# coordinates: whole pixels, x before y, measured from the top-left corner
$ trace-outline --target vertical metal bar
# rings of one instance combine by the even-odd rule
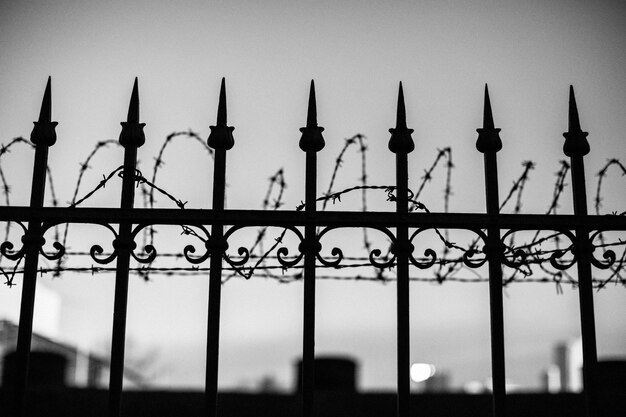
[[[27,233],[22,237],[25,259],[18,334],[17,343],[13,400],[9,407],[11,415],[22,416],[24,412],[26,390],[28,385],[28,377],[29,361],[32,333],[39,252],[45,242],[41,230],[41,221],[31,221],[28,226]],[[39,118],[35,125],[31,134],[31,141],[35,146],[35,153],[30,202],[30,207],[34,208],[43,207],[45,192],[48,150],[56,141],[55,127],[57,122],[51,122],[51,78],[49,77],[47,82]]]
[[[112,335],[109,387],[109,417],[119,417],[122,413],[122,399],[126,327],[128,290],[129,271],[131,251],[136,247],[132,237],[132,223],[122,222],[119,227],[118,237],[112,243],[117,254]],[[124,163],[122,173],[122,187],[120,208],[125,209],[132,209],[134,205],[137,150],[145,141],[143,129],[145,124],[139,122],[139,109],[138,80],[135,78],[129,106],[127,121],[122,123],[122,130],[120,134],[119,141],[124,148]]]
[[[308,417],[314,415],[315,368],[314,364],[315,348],[315,311],[316,289],[315,280],[316,276],[315,263],[316,254],[312,251],[306,251],[304,257],[304,289],[303,312],[303,361],[302,368],[303,416]],[[316,209],[316,151],[306,151],[305,184],[305,209],[307,213],[314,213]],[[313,242],[316,238],[316,227],[308,224],[305,228],[305,242]]]
[[[219,342],[221,295],[222,261],[227,244],[223,237],[223,223],[213,223],[211,230],[212,235],[207,243],[207,248],[210,252],[209,292],[208,311],[207,340],[207,350],[205,384],[205,399],[207,415],[213,417],[217,416],[218,376],[219,354]],[[211,132],[207,141],[208,145],[215,150],[212,209],[216,211],[223,211],[225,204],[225,187],[226,151],[235,146],[232,132],[235,128],[227,126],[227,117],[225,79],[222,79],[218,107],[216,126],[210,126]]]
[[[315,225],[306,225],[304,239],[299,248],[304,255],[303,338],[302,381],[302,416],[311,417],[315,415],[315,364],[314,360],[315,354],[315,281],[316,276],[315,261],[322,247],[317,238]],[[324,128],[317,125],[316,99],[314,82],[311,81],[307,115],[307,122],[306,127],[300,129],[302,135],[298,145],[306,154],[305,179],[305,210],[308,215],[313,215],[316,211],[316,185],[317,161],[316,154],[326,145],[322,136]]]
[[[397,404],[398,416],[405,417],[409,415],[410,383],[410,330],[409,307],[409,284],[408,255],[407,251],[399,250],[396,255],[397,269],[397,335],[398,339],[397,352],[397,375],[398,395]],[[406,153],[397,153],[396,158],[396,180],[397,190],[396,213],[408,213],[408,170]],[[397,243],[408,243],[408,227],[397,227]]]
[[[500,229],[490,226],[487,230],[487,241],[484,250],[488,260],[489,278],[490,313],[493,407],[493,415],[497,417],[504,417],[506,413],[505,356],[503,299],[502,294],[503,277],[502,272],[502,257],[504,253],[504,249],[500,239]],[[487,214],[499,215],[498,175],[497,170],[497,152],[503,147],[499,135],[500,129],[494,127],[488,89],[485,85],[484,112],[483,128],[476,130],[479,134],[476,144],[477,149],[484,154],[484,164]]]
[[[493,400],[493,415],[497,417],[504,417],[506,413],[505,353],[503,300],[502,289],[503,281],[502,266],[499,256],[503,255],[500,248],[491,253],[487,250],[489,278],[490,317],[491,339],[492,380]],[[484,154],[487,208],[487,214],[498,214],[499,206],[496,153],[489,152]],[[489,250],[500,247],[500,229],[491,227],[487,230]]]
[[[408,238],[408,227],[398,227],[396,231],[396,240],[392,247],[392,251],[396,257],[397,283],[397,413],[398,417],[408,417],[410,413],[410,357],[409,276],[409,254],[413,250]],[[399,88],[397,108],[396,127],[390,129],[391,137],[388,144],[389,149],[396,154],[396,213],[401,214],[408,213],[408,154],[415,149],[411,134],[414,130],[407,128],[405,107],[402,83],[400,83]]]
[[[594,248],[589,240],[589,232],[585,229],[578,229],[575,231],[577,240],[574,245],[577,259],[582,344],[583,350],[583,371],[584,393],[586,405],[586,416],[593,417],[597,415],[595,376],[597,365],[597,356],[593,293],[592,276],[590,258]],[[565,140],[564,153],[570,157],[573,194],[573,200],[574,214],[578,216],[587,216],[587,200],[583,158],[590,150],[589,144],[586,138],[588,133],[581,130],[573,87],[570,85],[569,112],[569,127],[568,132],[564,133]]]
[[[207,408],[207,415],[212,417],[217,415],[218,370],[219,360],[219,344],[220,322],[221,296],[222,261],[223,251],[216,247],[211,253],[210,264],[207,340],[206,379],[205,391]],[[213,192],[213,210],[220,210],[224,209],[224,196],[225,166],[226,151],[218,148],[215,153]],[[211,229],[212,233],[211,240],[217,242],[223,240],[223,224],[214,223]]]

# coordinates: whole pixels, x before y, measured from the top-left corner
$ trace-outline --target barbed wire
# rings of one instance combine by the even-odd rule
[[[394,202],[396,186],[368,185],[365,136],[360,133],[344,140],[344,145],[337,156],[327,191],[315,201],[322,202],[322,210],[326,209],[328,203],[338,204],[344,194],[361,191],[361,210],[367,211],[367,191],[383,190],[387,195],[387,201]],[[560,233],[555,232],[543,237],[540,231],[536,231],[532,239],[520,245],[515,244],[515,234],[511,234],[505,247],[507,256],[513,256],[515,250],[522,249],[527,251],[526,264],[513,268],[504,285],[514,282],[551,282],[556,284],[557,292],[561,291],[561,284],[565,282],[575,285],[577,280],[565,271],[552,271],[546,266],[548,254],[572,250],[560,246]],[[480,272],[467,267],[463,261],[463,256],[450,256],[452,250],[479,255],[483,253],[477,248],[478,238],[473,239],[467,246],[462,246],[451,241],[448,230],[433,229],[442,245],[442,255],[434,264],[437,268],[431,278],[411,278],[412,281],[447,282],[483,282],[488,280]],[[223,278],[224,283],[237,275],[249,279],[253,276],[262,276],[284,282],[294,282],[299,273],[287,275],[285,266],[276,264],[277,256],[271,254],[282,244],[287,228],[281,231],[266,251],[264,244],[267,239],[267,227],[260,227],[249,249],[250,259],[256,262],[250,266],[224,267],[232,273]],[[155,203],[155,191],[181,209],[187,204],[156,184],[158,170],[164,165],[165,150],[174,138],[187,137],[201,143],[209,156],[213,156],[212,151],[198,133],[190,130],[174,132],[166,137],[155,160],[150,181],[137,168],[133,175],[144,196],[144,207],[153,208]],[[438,149],[432,164],[425,170],[415,191],[408,190],[411,211],[431,212],[418,198],[432,180],[436,168],[443,162],[445,170],[444,212],[448,212],[451,193],[451,175],[453,167],[451,147]],[[123,177],[123,168],[119,167],[104,175],[102,180],[82,197],[77,198],[85,175],[97,153],[109,145],[120,146],[116,140],[105,140],[98,143],[80,166],[77,181],[69,207],[76,207],[91,198],[115,177]],[[360,184],[340,191],[332,191],[348,151],[355,144],[359,153],[361,165]],[[269,180],[269,186],[262,203],[263,210],[277,210],[285,204],[283,200],[286,183],[282,167]],[[529,173],[536,165],[531,161],[524,161],[522,172],[514,182],[500,205],[501,210],[514,199],[514,213],[520,213],[523,200],[522,195],[529,178]],[[208,268],[198,267],[169,267],[155,266],[151,264],[129,269],[147,280],[151,274],[171,274],[186,275],[205,274]],[[52,273],[59,277],[63,272],[107,272],[116,268],[69,266],[64,263],[69,256],[88,256],[89,252],[67,251],[65,256],[53,267],[40,269],[41,273]],[[556,214],[560,198],[566,185],[566,180],[570,167],[566,161],[560,161],[561,166],[556,175],[552,198],[546,214]],[[603,288],[610,282],[626,285],[626,279],[623,275],[626,261],[625,249],[606,278],[593,277],[596,288]],[[621,169],[622,175],[626,175],[626,168],[618,159],[610,159],[599,172],[595,198],[595,208],[598,215],[601,206],[603,181],[610,167],[614,166]],[[343,260],[354,262],[334,267],[338,269],[373,267],[368,257],[346,256]],[[24,271],[19,266],[21,258],[10,268],[0,266],[0,272],[5,278],[5,284],[12,285],[14,276]],[[19,136],[5,145],[0,145],[0,158],[18,144],[24,144],[32,149],[34,145]],[[10,206],[9,196],[11,189],[0,163],[0,180],[5,203]],[[598,236],[600,243],[594,244],[594,248],[618,247],[626,245],[621,239],[608,243],[601,232]],[[203,241],[207,240],[190,226],[181,225],[182,233]],[[360,275],[325,275],[316,277],[320,279],[357,280]],[[383,269],[374,268],[376,281],[385,282],[395,279],[386,276]],[[48,167],[48,173],[53,207],[58,205],[51,173]],[[372,244],[364,227],[363,232],[363,248],[371,254]],[[154,227],[149,227],[144,236],[145,242],[154,243]],[[534,278],[532,266],[538,266],[541,272],[550,278]],[[184,258],[180,253],[160,253],[159,258]],[[64,248],[67,244],[69,224],[66,225],[62,240]],[[470,271],[475,278],[459,277],[460,271]],[[552,249],[540,249],[541,245],[548,242],[555,245]],[[10,222],[6,223],[5,242],[9,237]],[[300,203],[295,210],[304,210],[304,203]],[[390,258],[389,250],[383,258]],[[55,228],[56,236],[58,240],[58,228]],[[395,265],[391,261],[389,270]]]
[[[4,144],[0,145],[0,161],[2,156],[10,152],[12,147],[19,144],[25,145],[29,149],[34,150],[35,148],[33,143],[21,137],[16,137],[4,146]],[[46,174],[49,186],[52,207],[58,207],[58,202],[53,175],[49,166],[46,166]],[[10,206],[10,200],[9,196],[11,188],[7,182],[4,172],[0,163],[0,180],[2,183],[2,188],[5,201],[7,206]],[[11,222],[7,222],[5,229],[5,237],[4,241],[8,240],[11,228]],[[59,229],[57,225],[54,230],[55,238],[58,242],[59,238]],[[4,270],[0,271],[4,275],[6,275]],[[2,254],[0,254],[0,261],[2,261]]]
[[[191,277],[206,276],[210,271],[210,267],[130,267],[129,271],[140,275],[148,271],[152,274],[168,277]],[[395,277],[368,276],[359,274],[353,275],[317,274],[316,279],[331,281],[361,281],[377,283],[391,283],[396,281]],[[556,284],[558,293],[562,293],[562,284],[569,284],[575,289],[578,285],[578,281],[564,280],[562,275],[557,273],[541,277],[530,277],[515,283],[547,283]],[[303,272],[277,275],[265,271],[254,274],[255,278],[270,280],[285,284],[303,281]],[[115,272],[116,267],[103,267],[93,265],[89,267],[66,267],[63,271],[73,273],[94,275]],[[469,283],[487,283],[490,279],[484,276],[466,277],[453,276],[447,279],[446,282]],[[430,276],[418,276],[412,275],[408,278],[410,282],[434,283],[441,284]],[[56,273],[56,268],[41,268],[36,271],[42,276]],[[593,278],[592,283],[597,289],[604,284],[604,280]],[[223,284],[237,275],[229,275],[222,280]],[[226,267],[222,270],[233,270],[233,267]],[[370,264],[362,264],[355,267],[368,266]],[[23,269],[17,269],[17,273],[23,273]]]

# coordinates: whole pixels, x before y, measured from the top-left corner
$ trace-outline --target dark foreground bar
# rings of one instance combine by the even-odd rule
[[[55,416],[71,417],[76,416],[106,417],[108,396],[107,390],[64,388],[35,388],[28,391],[26,417]],[[124,391],[124,415],[130,417],[195,417],[203,414],[205,396],[203,392]],[[327,417],[391,417],[396,415],[396,393],[340,393],[320,391],[316,393],[316,414]],[[220,393],[218,399],[220,406],[220,415],[232,417],[299,416],[301,403],[298,395]],[[446,417],[466,417],[487,416],[491,415],[492,397],[488,394],[471,395],[461,394],[422,394],[410,396],[411,416]],[[507,415],[513,417],[581,417],[585,415],[584,397],[579,394],[508,394],[507,399]],[[622,417],[626,409],[626,393],[602,396],[599,406],[599,417]],[[6,392],[0,390],[1,403],[6,404]]]

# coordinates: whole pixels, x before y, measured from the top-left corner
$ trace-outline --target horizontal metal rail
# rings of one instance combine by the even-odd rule
[[[311,213],[302,211],[228,210],[219,211],[208,209],[169,209],[157,208],[153,209],[135,208],[131,209],[111,208],[61,208],[55,207],[33,208],[26,206],[0,207],[0,221],[40,221],[46,224],[79,223],[88,224],[118,224],[124,222],[136,224],[163,225],[211,225],[215,223],[243,226],[274,226],[278,227],[311,225],[335,227],[394,227],[471,229],[485,229],[494,225],[502,229],[531,230],[570,230],[581,229],[611,231],[626,231],[626,216],[610,215],[588,215],[582,216],[568,215],[522,214],[443,213],[424,213],[368,212],[328,211]]]

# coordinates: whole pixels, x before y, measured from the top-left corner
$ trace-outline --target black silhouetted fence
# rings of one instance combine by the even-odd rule
[[[332,248],[332,260],[322,257],[320,239],[329,231],[342,228],[368,228],[380,231],[391,241],[389,257],[381,256],[381,250],[368,247],[370,264],[381,269],[395,266],[397,275],[397,415],[403,417],[410,416],[409,297],[410,265],[426,270],[436,264],[437,254],[431,249],[426,250],[422,258],[415,258],[413,241],[423,230],[434,229],[446,241],[437,229],[459,229],[472,231],[483,244],[481,251],[474,243],[463,255],[462,261],[469,269],[488,264],[489,280],[494,417],[506,416],[504,325],[502,296],[503,266],[518,268],[527,263],[524,245],[517,248],[505,244],[505,240],[516,231],[553,231],[572,241],[569,249],[546,252],[543,259],[560,271],[577,264],[584,365],[584,388],[588,416],[596,416],[596,392],[594,376],[597,361],[593,298],[592,266],[606,270],[616,262],[615,252],[606,250],[603,262],[595,258],[593,241],[605,231],[626,231],[626,215],[588,215],[583,158],[589,151],[586,132],[581,130],[573,89],[570,87],[569,129],[565,134],[564,152],[570,159],[574,198],[574,215],[540,215],[500,214],[500,199],[498,195],[497,153],[502,147],[498,129],[494,125],[487,87],[485,93],[483,128],[478,129],[477,149],[484,155],[486,214],[412,212],[412,207],[419,206],[408,186],[408,154],[413,151],[412,129],[407,128],[402,84],[399,89],[396,126],[390,132],[389,148],[396,156],[396,185],[386,188],[396,207],[395,212],[365,212],[317,211],[316,202],[340,197],[341,192],[317,198],[317,153],[324,148],[323,128],[317,125],[315,90],[311,82],[307,119],[299,144],[305,155],[305,201],[297,211],[233,210],[224,208],[226,154],[234,145],[233,128],[227,125],[225,83],[222,79],[216,126],[212,126],[207,143],[214,155],[213,198],[212,209],[177,209],[133,208],[137,182],[151,183],[136,170],[137,150],[145,141],[139,110],[137,79],[132,92],[127,121],[123,122],[119,142],[124,148],[124,165],[109,176],[122,176],[121,208],[77,208],[76,193],[70,208],[44,207],[48,150],[56,142],[55,123],[51,119],[51,87],[48,79],[40,115],[31,134],[31,141],[36,146],[30,207],[0,206],[0,221],[25,223],[21,249],[13,251],[13,244],[7,241],[1,245],[2,256],[14,261],[24,260],[22,293],[12,411],[13,416],[23,415],[28,384],[28,369],[36,284],[40,256],[56,261],[65,255],[65,246],[58,241],[53,244],[57,252],[51,255],[43,250],[45,232],[60,224],[102,224],[114,234],[113,253],[105,254],[100,246],[93,245],[89,255],[99,264],[116,263],[116,272],[109,394],[109,415],[113,417],[122,415],[122,391],[128,286],[131,258],[148,265],[158,256],[155,247],[147,244],[144,257],[135,253],[139,233],[156,225],[176,225],[201,228],[206,234],[204,255],[194,256],[193,246],[184,247],[183,256],[194,265],[209,260],[209,298],[206,375],[206,414],[213,417],[218,413],[217,394],[221,287],[226,266],[239,270],[251,259],[250,250],[241,247],[238,258],[227,255],[229,237],[241,228],[278,226],[294,234],[299,241],[298,253],[290,256],[287,247],[278,248],[275,259],[285,268],[303,265],[304,303],[302,382],[302,412],[304,417],[313,416],[315,403],[314,364],[316,266],[340,267],[344,257],[341,248]],[[573,257],[565,263],[561,259],[569,251]],[[480,251],[485,257],[475,258]],[[174,199],[181,208],[185,204]]]

